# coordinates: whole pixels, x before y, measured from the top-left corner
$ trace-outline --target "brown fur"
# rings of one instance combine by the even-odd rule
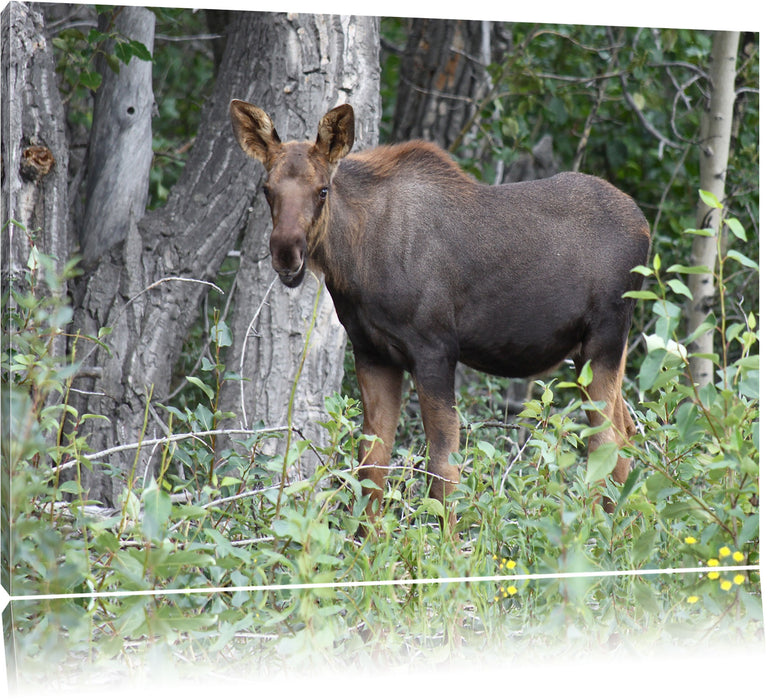
[[[605,402],[605,410],[588,413],[593,426],[610,420],[612,426],[590,438],[589,452],[608,441],[623,446],[635,430],[621,392],[633,300],[623,298],[624,292],[639,288],[642,278],[630,270],[648,259],[649,225],[632,199],[599,178],[568,172],[545,180],[491,187],[469,178],[445,152],[430,143],[414,141],[346,156],[353,142],[353,111],[345,104],[324,115],[315,144],[281,143],[268,116],[255,106],[233,100],[231,108],[234,131],[241,146],[266,166],[268,199],[275,225],[270,242],[273,264],[285,285],[298,285],[309,262],[322,270],[339,317],[352,341],[363,402],[365,433],[380,439],[362,445],[361,460],[372,483],[368,516],[376,518],[383,484],[398,421],[403,371],[411,372],[416,382],[429,449],[432,495],[444,501],[459,480],[458,471],[447,459],[458,446],[459,429],[453,385],[455,367],[459,361],[492,374],[525,377],[544,373],[571,356],[579,369],[590,360],[594,378],[587,389],[591,400]],[[630,469],[629,460],[620,457],[612,477],[621,484]]]

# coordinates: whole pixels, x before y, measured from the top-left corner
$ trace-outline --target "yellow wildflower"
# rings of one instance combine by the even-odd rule
[[[717,559],[713,558],[707,561],[707,565],[710,567],[714,567],[719,566],[719,562]]]
[[[732,586],[732,582],[728,580],[723,579],[720,583],[720,586],[722,590],[726,591],[730,590]]]
[[[693,544],[697,543],[697,539],[692,536],[688,536],[684,538],[684,542],[687,544]]]
[[[688,596],[687,601],[688,603],[693,604],[699,601],[699,596],[695,595],[692,595]]]
[[[709,579],[714,580],[719,578],[720,574],[720,573],[716,571],[711,571],[713,572],[709,572],[708,577]]]
[[[739,563],[745,559],[745,557],[740,551],[737,551],[732,554],[734,561]]]
[[[508,594],[510,595],[514,595],[517,591],[516,587],[510,585],[507,589]]]
[[[738,574],[734,577],[733,581],[736,585],[740,585],[743,584],[746,579],[746,577],[742,574]]]
[[[719,556],[721,557],[725,557],[730,556],[731,552],[730,548],[726,546],[723,546],[719,548]]]
[[[511,569],[510,570],[515,568],[516,564],[514,561],[510,560],[506,563],[506,565],[507,569]]]

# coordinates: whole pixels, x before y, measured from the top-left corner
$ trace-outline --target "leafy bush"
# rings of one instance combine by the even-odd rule
[[[452,499],[458,515],[459,543],[448,541],[439,530],[439,504],[427,497],[418,427],[408,426],[387,486],[381,528],[362,540],[354,536],[367,503],[356,475],[360,417],[360,403],[344,394],[327,397],[327,444],[313,446],[290,429],[279,433],[260,428],[235,436],[236,446],[218,450],[220,386],[231,379],[218,358],[231,337],[223,321],[213,315],[210,356],[188,380],[198,404],[167,406],[172,437],[165,440],[159,473],[145,489],[126,489],[121,507],[108,513],[81,491],[79,473],[101,466],[79,429],[82,420],[67,403],[70,381],[78,367],[51,352],[71,315],[51,262],[38,252],[30,258],[26,294],[14,293],[3,323],[9,342],[2,355],[4,417],[2,459],[10,495],[2,514],[12,534],[5,556],[13,595],[63,594],[49,600],[12,602],[17,654],[30,674],[78,669],[78,660],[99,650],[106,660],[153,652],[159,640],[187,650],[191,658],[212,660],[226,653],[238,669],[260,653],[264,670],[308,667],[309,663],[365,665],[377,657],[388,663],[440,662],[480,651],[550,653],[558,647],[593,650],[620,641],[693,645],[714,629],[715,638],[758,640],[762,633],[759,581],[755,570],[710,570],[706,574],[607,576],[604,572],[757,565],[759,546],[758,500],[759,420],[756,314],[745,313],[745,322],[708,319],[718,339],[716,382],[703,388],[692,385],[687,347],[693,336],[680,336],[681,299],[687,295],[683,277],[696,271],[675,263],[664,269],[659,253],[641,272],[650,285],[634,295],[651,306],[652,321],[636,380],[627,387],[639,433],[625,450],[636,466],[625,484],[604,487],[617,509],[610,516],[598,504],[598,485],[612,459],[585,459],[584,387],[589,377],[573,380],[570,374],[539,382],[516,415],[494,423],[491,410],[505,383],[494,378],[462,391],[461,482]],[[289,464],[314,449],[319,465],[310,479],[285,484]],[[732,250],[722,253],[715,275],[722,297],[730,266],[756,267],[754,262]],[[127,592],[200,589],[187,595],[127,596]],[[65,467],[74,468],[73,479],[61,480]],[[289,448],[265,450],[272,439]]]

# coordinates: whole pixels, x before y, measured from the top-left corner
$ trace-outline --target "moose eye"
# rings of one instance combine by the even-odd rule
[[[322,202],[326,199],[328,192],[328,187],[324,187],[320,190],[319,194],[319,198]]]

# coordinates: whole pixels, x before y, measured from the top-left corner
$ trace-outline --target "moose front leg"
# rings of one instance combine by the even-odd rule
[[[451,533],[455,524],[455,514],[446,502],[447,497],[452,493],[460,479],[459,468],[449,462],[450,453],[458,451],[460,425],[455,406],[454,381],[455,362],[428,366],[425,371],[419,368],[414,372],[424,429],[428,443],[428,457],[427,468],[431,475],[430,495],[444,504],[447,510],[447,528]]]
[[[373,523],[380,511],[386,470],[382,467],[390,464],[393,444],[399,419],[403,376],[403,371],[395,367],[373,364],[357,356],[355,364],[357,379],[360,389],[364,413],[363,428],[364,435],[372,435],[380,440],[363,439],[359,446],[359,478],[371,480],[378,488],[365,488],[365,493],[370,497],[365,511],[368,517]]]

